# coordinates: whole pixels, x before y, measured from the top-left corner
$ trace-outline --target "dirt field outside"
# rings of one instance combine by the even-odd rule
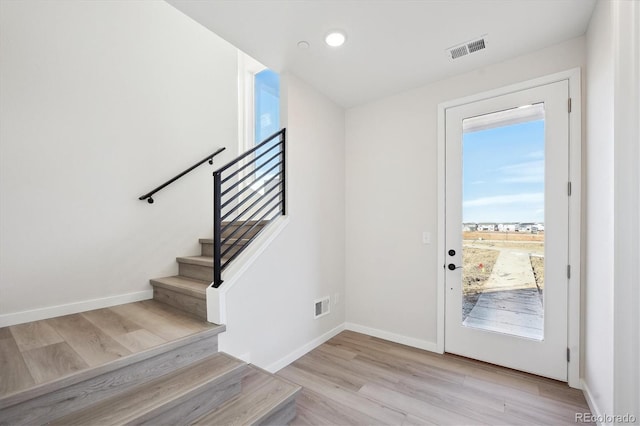
[[[535,241],[527,242],[529,241],[511,241],[489,240],[466,240],[462,242],[466,247],[471,247],[496,250],[503,248],[527,252],[539,255],[544,255],[544,243]]]
[[[489,240],[512,241],[533,241],[544,242],[544,232],[540,232],[536,234],[521,232],[509,232],[487,231],[475,231],[471,232],[467,231],[462,233],[463,235],[463,240]]]

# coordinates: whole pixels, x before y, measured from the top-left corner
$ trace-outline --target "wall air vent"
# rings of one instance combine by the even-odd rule
[[[482,50],[486,48],[486,35],[481,37],[447,49],[450,59],[456,59],[463,56]]]
[[[324,316],[330,313],[330,299],[328,296],[321,299],[316,300],[314,303],[314,318],[316,319],[320,317]]]

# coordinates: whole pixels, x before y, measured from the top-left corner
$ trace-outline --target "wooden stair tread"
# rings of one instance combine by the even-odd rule
[[[273,375],[250,364],[242,383],[242,392],[228,401],[217,409],[196,420],[194,424],[203,426],[215,424],[226,425],[254,425],[259,424],[283,407],[294,400],[302,388],[280,377]]]
[[[99,376],[112,373],[135,364],[146,361],[182,347],[216,336],[226,330],[226,326],[199,321],[199,330],[183,337],[171,339],[164,343],[100,364],[40,383],[30,387],[0,396],[0,411],[7,408],[31,399],[36,398]],[[146,306],[146,310],[152,307],[160,311],[166,309],[168,318],[182,316],[189,324],[195,321],[179,310],[154,301],[150,300],[117,306],[110,309],[117,309],[124,307],[133,309],[139,306]]]
[[[242,371],[247,366],[243,362],[222,353],[216,354],[188,366],[184,367],[150,382],[66,416],[57,420],[52,424],[63,425],[106,424],[123,424],[135,421],[148,420],[177,405],[183,400],[207,390],[226,378],[230,374],[237,374],[239,379]]]
[[[206,289],[212,284],[209,282],[181,276],[171,276],[152,279],[150,281],[152,285],[168,289],[177,292],[202,299],[206,299]]]
[[[178,263],[194,265],[198,266],[209,267],[213,268],[213,257],[207,256],[186,256],[182,257],[179,257],[176,259]],[[222,260],[228,260],[232,255],[226,255],[222,257]]]
[[[188,256],[184,257],[178,257],[177,260],[178,263],[182,263],[195,265],[209,267],[213,267],[213,257],[203,256]]]

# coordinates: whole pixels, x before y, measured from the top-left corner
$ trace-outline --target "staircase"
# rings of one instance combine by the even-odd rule
[[[212,285],[216,288],[223,283],[221,273],[256,237],[268,223],[285,213],[286,200],[285,169],[285,128],[262,142],[214,172],[213,239],[200,239],[201,256],[178,257],[179,273],[175,276],[152,279],[153,300],[138,302],[4,328],[0,328],[0,425],[121,425],[125,424],[170,425],[251,425],[286,424],[296,417],[295,399],[301,387],[218,351],[218,336],[226,326],[207,323],[206,289]],[[205,162],[213,163],[213,158],[225,149],[221,148],[166,182],[138,198],[153,205],[155,194]]]
[[[213,239],[200,239],[201,255],[197,256],[180,257],[176,259],[179,265],[179,274],[175,276],[151,279],[150,282],[154,290],[154,300],[167,304],[204,320],[207,320],[206,289],[212,283],[214,274]],[[263,229],[267,222],[248,221],[240,223],[226,224],[222,236],[226,241],[222,246],[224,251],[230,248],[229,253],[222,258],[225,262],[238,252],[242,250],[252,237],[256,235]],[[246,233],[245,238],[227,238],[235,232],[235,235],[242,235]]]
[[[162,425],[250,425],[287,424],[296,416],[295,399],[301,387],[218,351],[218,336],[226,326],[207,323],[206,288],[211,285],[213,277],[213,239],[201,239],[201,256],[178,257],[179,275],[149,280],[154,290],[154,300],[134,303],[0,329],[0,380],[21,381],[10,372],[27,372],[26,363],[34,378],[40,374],[27,358],[32,357],[30,347],[36,346],[40,358],[40,368],[58,367],[67,362],[68,351],[89,355],[79,361],[84,367],[60,368],[64,373],[47,381],[4,393],[7,387],[0,386],[0,425],[112,425],[135,424]],[[252,221],[228,225],[223,233],[223,251],[237,243],[226,255],[229,259],[263,229],[267,222]],[[159,335],[168,340],[161,344],[149,343],[150,337],[161,340]],[[50,349],[45,352],[50,359],[44,358],[40,349]],[[68,344],[68,348],[61,352],[59,346]],[[232,238],[236,235],[246,234],[243,239]],[[83,340],[90,340],[86,349]],[[136,352],[137,347],[147,348]]]
[[[42,360],[43,368],[56,367],[60,362],[59,345],[68,343],[74,350],[84,353],[79,348],[92,344],[78,340],[86,334],[86,330],[69,328],[63,334],[60,324],[81,324],[80,318],[109,318],[109,321],[95,322],[119,341],[124,341],[115,329],[127,325],[152,323],[150,329],[159,333],[166,329],[169,335],[173,324],[196,332],[155,346],[17,390],[0,396],[0,425],[107,425],[140,424],[157,425],[286,424],[295,417],[295,400],[300,387],[232,357],[217,350],[218,335],[225,330],[225,326],[203,323],[184,313],[154,301],[145,301],[1,329],[3,351],[0,355],[4,374],[17,370],[20,354],[7,355],[7,351],[16,341],[24,342],[24,332],[44,341],[43,330],[49,330],[48,340],[53,341],[56,326],[66,341],[48,345],[51,349],[51,359]],[[102,344],[93,346],[94,351],[108,350],[110,338],[94,330],[92,336]],[[158,313],[164,314],[167,322],[157,327]],[[34,353],[26,348],[22,355],[27,360]],[[32,363],[27,363],[33,376],[34,367]],[[120,325],[116,326],[116,316],[120,318]],[[90,356],[99,358],[99,354],[93,352]]]

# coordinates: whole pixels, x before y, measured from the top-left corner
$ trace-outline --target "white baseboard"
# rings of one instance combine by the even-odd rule
[[[0,315],[0,327],[4,327],[66,315],[97,309],[128,303],[151,299],[153,298],[153,289],[143,291],[98,299],[94,299],[67,304],[7,314]]]
[[[397,334],[382,330],[347,322],[345,325],[345,329],[397,343],[433,352],[439,353],[436,342],[432,342]]]
[[[352,323],[343,323],[316,338],[293,351],[279,360],[263,368],[269,372],[274,373],[290,364],[304,355],[345,330],[353,331],[390,341],[433,352],[437,352],[437,347],[436,343],[413,338],[392,333]]]
[[[295,350],[279,360],[264,368],[269,372],[274,373],[290,364],[307,353],[314,349],[341,332],[345,329],[345,324],[343,323],[332,329]]]
[[[585,397],[587,403],[590,409],[592,414],[597,418],[603,418],[602,413],[595,401],[589,387],[585,381],[581,379],[582,390]],[[596,423],[600,426],[604,423]]]

